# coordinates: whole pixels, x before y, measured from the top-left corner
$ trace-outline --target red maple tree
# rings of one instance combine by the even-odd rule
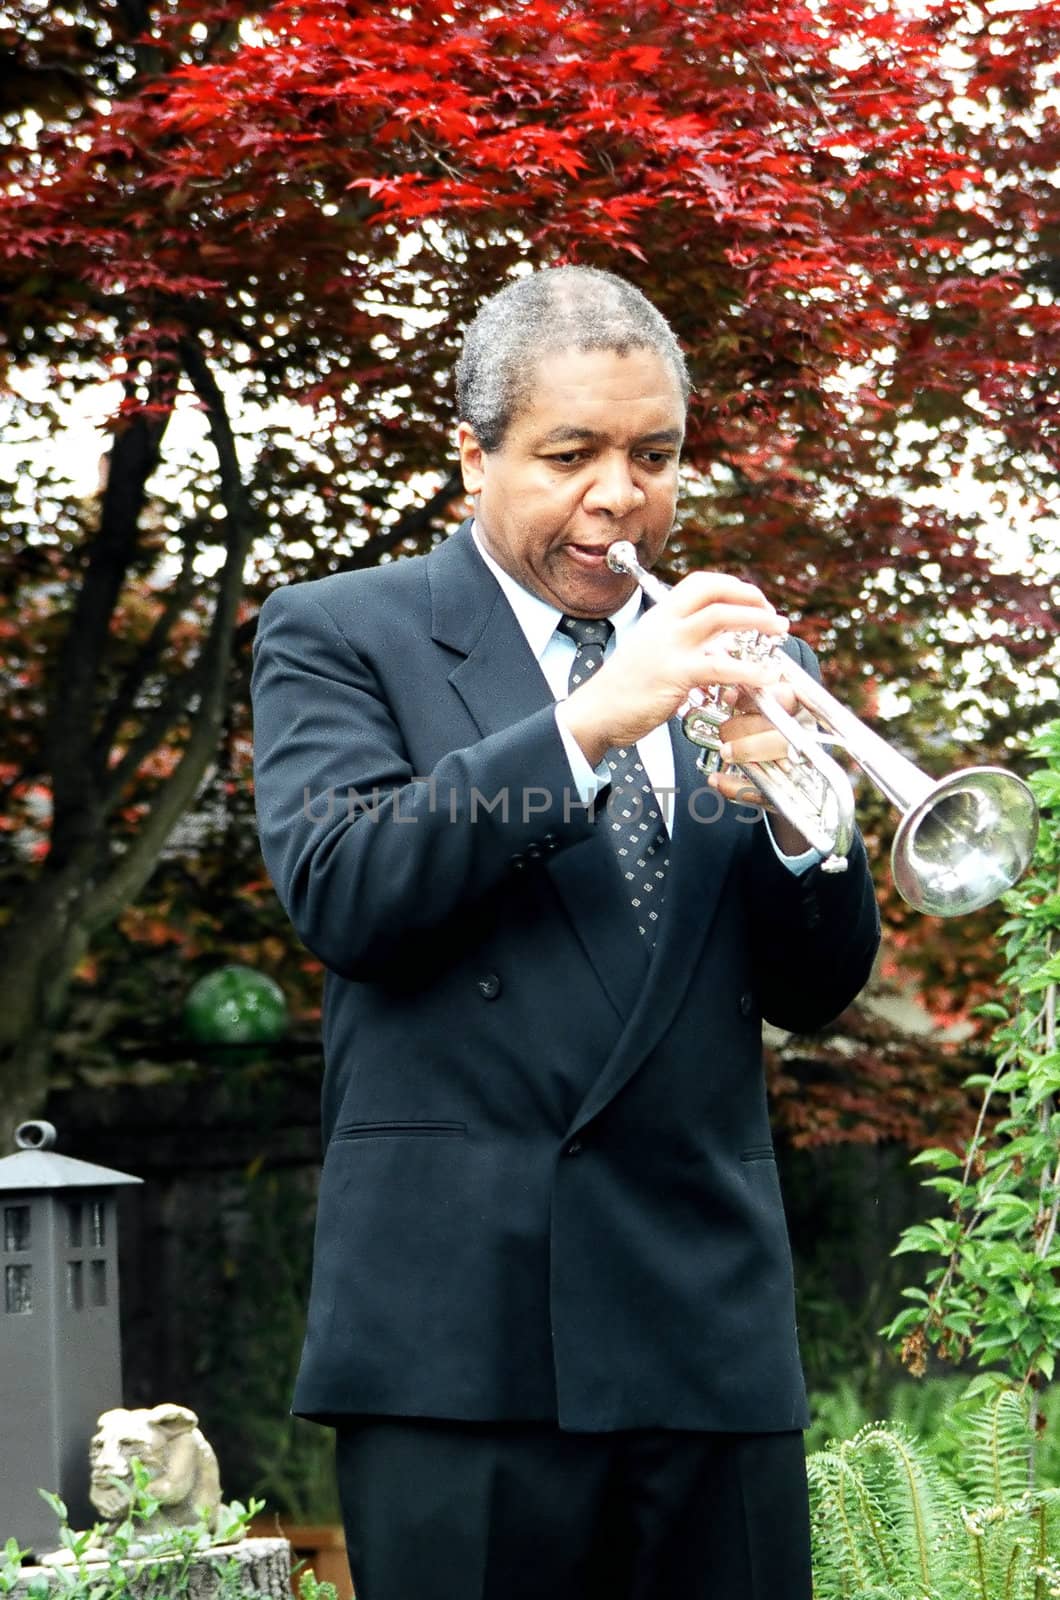
[[[1051,297],[1057,224],[1055,73],[1058,7],[999,5],[982,14],[952,0],[903,12],[842,0],[686,6],[667,0],[527,0],[491,13],[461,0],[415,0],[389,13],[363,0],[305,0],[264,10],[229,0],[85,0],[58,18],[36,3],[15,34],[0,196],[0,359],[11,372],[45,364],[56,386],[35,420],[57,425],[56,401],[109,373],[123,388],[99,502],[75,506],[57,472],[24,453],[37,498],[1,508],[21,564],[5,578],[8,668],[15,710],[3,755],[13,838],[36,838],[1,864],[18,897],[1,932],[3,1082],[12,1105],[35,1096],[72,972],[133,900],[156,932],[173,908],[150,879],[178,820],[201,796],[219,748],[245,748],[245,653],[257,598],[278,580],[374,562],[429,543],[459,511],[451,445],[451,369],[462,329],[482,298],[513,272],[558,259],[610,266],[634,279],[671,319],[688,351],[696,388],[689,425],[687,488],[672,568],[708,563],[757,577],[825,656],[844,700],[875,712],[881,690],[896,738],[929,736],[931,765],[949,766],[960,742],[1013,759],[1021,732],[1040,712],[1042,670],[1056,627],[1032,532],[1024,565],[1011,571],[984,546],[982,513],[995,486],[1015,482],[1032,512],[1043,508],[1057,465],[1055,377],[1060,319]],[[947,1005],[989,980],[989,918],[947,935],[887,904],[905,955]],[[208,417],[214,461],[165,467],[173,407],[190,394]],[[939,502],[948,477],[970,459],[984,504],[954,512]]]

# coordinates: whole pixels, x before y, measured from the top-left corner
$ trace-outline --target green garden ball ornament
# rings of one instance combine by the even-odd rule
[[[183,1016],[185,1029],[189,1036],[201,1044],[253,1044],[274,1043],[284,1035],[288,1022],[288,1009],[283,991],[273,979],[247,966],[232,963],[198,980],[191,988],[184,1003]]]

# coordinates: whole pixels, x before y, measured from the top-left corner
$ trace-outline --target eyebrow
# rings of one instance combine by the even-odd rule
[[[542,446],[548,446],[577,441],[600,442],[605,441],[607,436],[595,430],[565,425],[561,425],[548,433],[540,442]],[[643,435],[635,440],[634,444],[663,444],[680,445],[683,441],[683,430],[670,428]]]

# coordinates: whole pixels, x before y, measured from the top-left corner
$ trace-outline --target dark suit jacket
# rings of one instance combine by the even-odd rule
[[[325,964],[323,1125],[326,1140],[308,1330],[294,1408],[304,1414],[378,1413],[468,1419],[556,1419],[573,1431],[643,1427],[767,1431],[803,1426],[807,1416],[795,1332],[790,1258],[762,1081],[760,1019],[809,1030],[836,1016],[866,981],[878,940],[877,912],[860,842],[844,875],[789,874],[747,807],[721,806],[694,771],[694,749],[675,731],[676,820],[656,951],[648,963],[607,842],[574,795],[547,685],[498,586],[478,556],[467,525],[429,556],[278,590],[261,611],[254,680],[257,795],[264,860],[301,939]]]

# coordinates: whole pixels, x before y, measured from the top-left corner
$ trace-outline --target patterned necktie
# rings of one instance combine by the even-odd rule
[[[654,793],[635,746],[609,749],[604,756],[611,771],[611,790],[606,809],[607,837],[617,857],[630,903],[636,914],[639,931],[652,949],[663,896],[663,883],[668,865],[668,838]],[[569,676],[569,689],[571,693],[601,666],[613,630],[611,621],[564,616],[556,629],[575,642],[576,652]]]

